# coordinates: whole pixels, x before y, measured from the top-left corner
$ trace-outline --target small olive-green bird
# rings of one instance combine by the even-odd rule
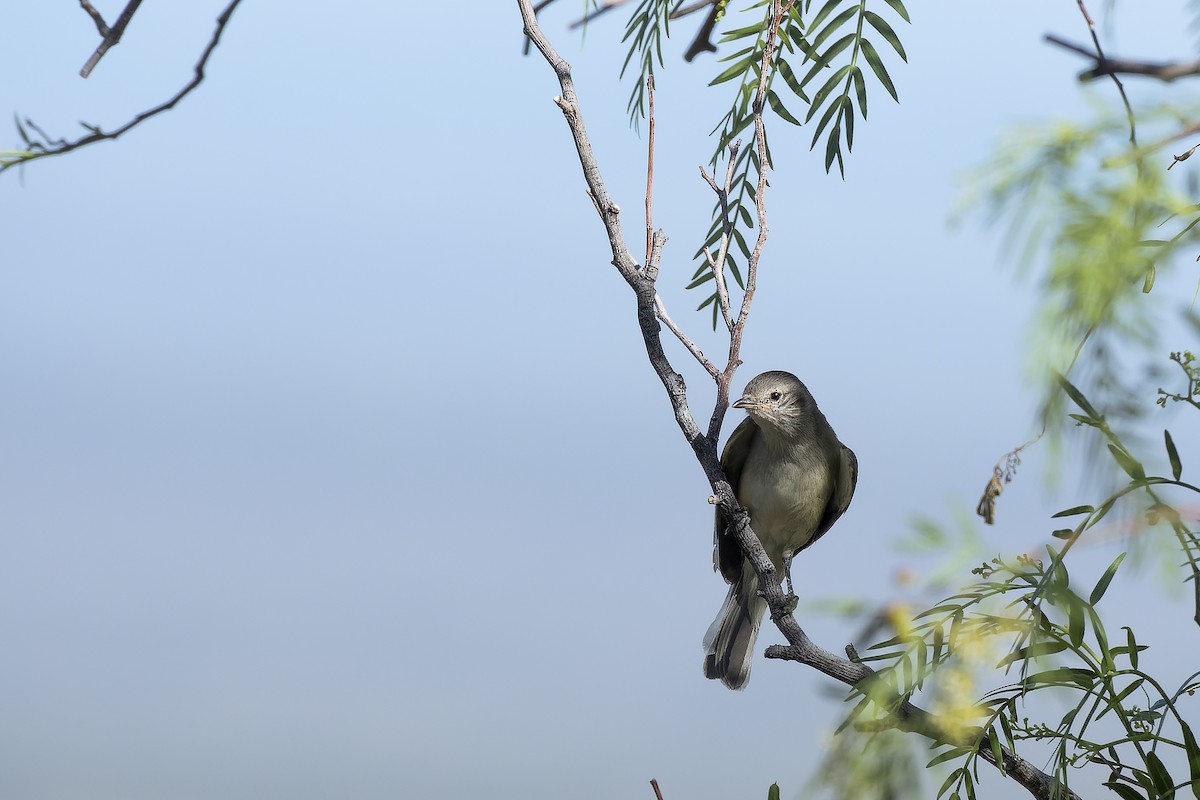
[[[721,464],[740,504],[748,511],[751,525],[780,575],[787,575],[792,557],[825,534],[847,509],[855,489],[858,469],[855,454],[840,442],[805,385],[795,376],[785,371],[770,371],[753,378],[733,406],[749,413],[731,435],[721,455]],[[758,595],[759,582],[752,565],[746,560],[734,536],[726,533],[727,520],[719,508],[716,512],[714,566],[731,586],[726,601],[705,636],[705,676],[741,690],[748,680],[756,637],[768,603]]]

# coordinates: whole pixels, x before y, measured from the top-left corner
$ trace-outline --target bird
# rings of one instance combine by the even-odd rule
[[[841,443],[804,383],[787,371],[767,371],[753,378],[733,406],[749,414],[734,430],[721,454],[721,465],[740,505],[748,512],[751,525],[776,569],[790,580],[791,558],[823,536],[847,510],[856,486],[858,470],[856,454]],[[758,594],[759,578],[733,535],[726,533],[727,519],[718,506],[715,521],[714,567],[731,586],[725,602],[704,638],[704,675],[736,690],[746,687],[752,663],[754,644],[768,603]]]

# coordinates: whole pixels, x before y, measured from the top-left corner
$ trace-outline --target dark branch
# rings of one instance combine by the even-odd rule
[[[698,55],[703,52],[716,52],[716,47],[711,41],[713,31],[724,6],[714,0],[704,20],[684,55],[685,61],[690,62]],[[690,10],[698,10],[697,7]]]
[[[81,70],[79,75],[86,79],[97,64],[110,48],[118,43],[142,0],[130,0],[118,18],[117,22],[111,27],[107,26],[99,12],[92,6],[88,0],[80,0],[81,6],[93,19],[102,38],[100,44]]]
[[[160,104],[139,114],[123,125],[111,131],[105,132],[98,127],[85,125],[89,131],[88,135],[72,141],[63,138],[53,139],[48,137],[32,121],[25,119],[24,125],[40,135],[41,140],[31,140],[18,120],[18,128],[28,150],[11,158],[0,158],[0,173],[11,167],[42,158],[64,154],[99,141],[114,140],[143,122],[172,108],[204,81],[206,63],[219,42],[222,34],[240,0],[232,0],[217,19],[213,34],[194,68],[193,78],[171,98]]]
[[[1096,52],[1048,33],[1044,38],[1047,42],[1088,58],[1093,62],[1093,66],[1079,74],[1078,79],[1082,82],[1090,82],[1104,77],[1120,75],[1136,75],[1153,78],[1166,82],[1170,82],[1185,77],[1200,75],[1200,60],[1177,62],[1158,62],[1131,60],[1098,56]]]

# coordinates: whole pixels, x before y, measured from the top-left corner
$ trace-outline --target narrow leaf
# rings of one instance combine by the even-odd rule
[[[1145,760],[1150,777],[1160,798],[1167,800],[1174,797],[1174,780],[1157,754],[1153,750],[1146,753]]]
[[[912,23],[907,11],[901,0],[885,0],[890,7],[906,22]]]
[[[865,18],[885,39],[896,51],[903,60],[907,61],[906,54],[898,36],[889,24],[884,19],[868,9],[865,13]]]
[[[1140,480],[1145,478],[1144,468],[1129,453],[1112,443],[1108,443],[1108,448],[1117,462],[1128,475],[1135,480]]]
[[[1097,582],[1090,595],[1089,600],[1091,605],[1095,606],[1104,595],[1116,572],[1126,555],[1126,553],[1121,553],[1109,566],[1101,577]]]
[[[1118,781],[1108,781],[1102,785],[1109,789],[1121,798],[1121,800],[1147,800],[1146,796],[1140,793],[1128,784]]]
[[[1182,467],[1181,461],[1177,450],[1170,433],[1168,430],[1164,430],[1164,434],[1165,444],[1170,462],[1172,471],[1173,478],[1177,481],[1181,479]]]
[[[1186,752],[1188,760],[1191,784],[1194,796],[1200,799],[1200,747],[1189,725],[1185,722],[1180,722]]]
[[[863,55],[881,83],[894,100],[898,102],[898,94],[892,81],[885,68],[881,58],[869,40],[863,38],[861,44]]]
[[[1053,514],[1051,518],[1059,518],[1073,516],[1081,514],[1091,513],[1095,510],[1093,506],[1089,505],[1079,505]]]
[[[789,112],[773,90],[769,90],[766,94],[769,106],[779,117],[799,127],[802,123]]]
[[[1074,402],[1093,419],[1099,419],[1100,415],[1081,392],[1064,376],[1060,375],[1059,380],[1060,385],[1063,389]]]

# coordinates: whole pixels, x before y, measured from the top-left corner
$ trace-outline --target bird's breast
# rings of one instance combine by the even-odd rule
[[[741,475],[737,492],[739,500],[749,513],[751,524],[771,559],[779,566],[785,550],[794,552],[802,548],[814,535],[824,514],[833,485],[832,473],[826,460],[820,452],[810,452],[798,447],[782,453],[767,446],[758,446],[751,449]]]

